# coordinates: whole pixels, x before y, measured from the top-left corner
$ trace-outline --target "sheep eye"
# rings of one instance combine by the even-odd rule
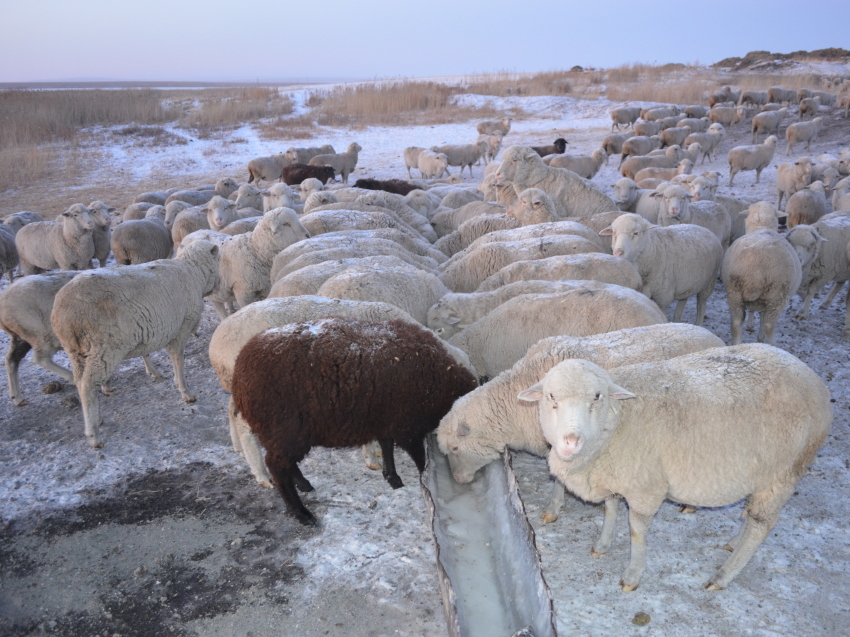
[[[457,452],[459,448],[458,446],[452,446],[451,449],[453,452]]]
[[[549,395],[549,399],[553,401],[555,400],[554,396],[551,392]]]
[[[601,395],[600,393],[596,393],[594,399],[596,401],[598,401],[600,399]]]
[[[444,330],[444,328],[438,328],[434,331],[439,334],[443,332]]]

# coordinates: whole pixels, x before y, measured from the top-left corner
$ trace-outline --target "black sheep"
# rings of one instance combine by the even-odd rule
[[[335,178],[335,172],[332,166],[316,166],[301,164],[292,164],[283,168],[280,180],[288,185],[298,185],[308,178],[314,178],[318,179],[324,184]]]
[[[393,488],[404,486],[394,467],[394,443],[409,453],[421,473],[425,466],[424,438],[451,408],[455,400],[478,386],[474,376],[457,363],[429,329],[400,320],[373,322],[344,318],[329,318],[314,322],[294,324],[265,331],[249,340],[236,359],[231,387],[234,404],[266,450],[266,464],[289,510],[302,524],[315,525],[317,520],[303,504],[297,492],[313,490],[297,465],[315,445],[334,448],[363,445],[377,438],[383,453],[383,475]]]
[[[559,138],[554,141],[552,145],[544,146],[532,146],[531,148],[542,157],[552,154],[562,154],[565,152],[568,142],[563,138]]]
[[[380,180],[369,178],[362,178],[355,182],[354,187],[371,190],[384,191],[405,196],[410,192],[421,188],[403,180],[398,179]]]

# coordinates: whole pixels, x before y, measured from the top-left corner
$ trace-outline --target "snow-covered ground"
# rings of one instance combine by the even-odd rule
[[[0,613],[10,634],[146,634],[131,622],[132,613],[147,613],[153,626],[179,634],[444,635],[432,541],[412,462],[398,454],[399,472],[407,487],[393,492],[377,473],[365,469],[358,450],[314,450],[301,466],[316,488],[304,501],[322,520],[319,530],[306,532],[285,516],[279,496],[254,484],[244,462],[232,452],[226,427],[226,397],[209,365],[206,349],[218,319],[210,307],[187,351],[187,380],[200,396],[196,405],[183,405],[169,380],[152,384],[139,360],[124,361],[115,374],[116,396],[100,398],[106,447],[90,450],[82,436],[82,416],[72,387],[59,394],[42,394],[40,389],[57,378],[26,360],[22,366],[22,387],[30,402],[20,409],[11,405],[5,385],[0,396],[0,512],[4,524],[0,549]],[[800,302],[796,298],[779,323],[777,344],[809,363],[831,388],[836,418],[831,436],[784,511],[780,523],[728,590],[709,594],[701,586],[727,555],[720,549],[740,523],[740,505],[686,515],[666,503],[649,531],[648,571],[636,593],[622,594],[617,583],[628,558],[628,532],[622,513],[614,548],[606,557],[590,558],[589,549],[601,520],[601,508],[569,500],[558,522],[542,527],[538,518],[551,489],[544,460],[521,455],[514,463],[555,600],[561,635],[850,635],[850,449],[848,343],[840,340],[845,306],[839,301],[802,322],[791,319]],[[312,141],[266,141],[249,125],[214,139],[196,139],[171,126],[167,130],[190,141],[165,148],[134,145],[102,130],[102,162],[92,179],[148,179],[163,175],[162,187],[192,183],[201,175],[245,177],[249,158],[285,151],[289,146],[332,144],[340,151],[354,140],[364,147],[354,177],[406,177],[402,155],[405,146],[469,142],[476,138],[475,122],[434,126],[370,127],[361,130],[321,129]],[[610,130],[610,101],[552,97],[493,97],[464,95],[460,102],[521,110],[505,145],[544,143],[565,135],[571,154],[589,154]],[[778,155],[755,186],[753,173],[739,174],[734,188],[721,187],[720,193],[774,200],[775,166],[785,158]],[[157,587],[184,582],[173,563],[196,575],[195,590],[209,588],[210,599],[228,600],[221,608],[193,610],[192,600]],[[837,152],[850,140],[848,122],[833,117],[810,153]],[[720,284],[709,302],[707,326],[729,343],[728,311]],[[135,498],[151,498],[166,511],[130,525],[125,518]],[[723,142],[717,161],[698,167],[726,172],[725,153],[733,146],[750,142],[743,123]],[[607,190],[618,177],[615,156],[593,181]],[[630,623],[637,612],[649,613],[651,622],[642,628]],[[293,89],[298,114],[310,88]],[[275,582],[264,579],[269,569],[294,574]],[[160,480],[173,475],[174,488],[166,496]],[[84,522],[101,508],[103,524]],[[167,356],[154,356],[168,376]],[[479,166],[466,181],[477,182],[483,171]],[[220,588],[235,578],[240,590]],[[8,337],[0,332],[0,350],[8,347]],[[178,500],[184,508],[172,511],[170,501]],[[692,305],[684,319],[694,322]]]

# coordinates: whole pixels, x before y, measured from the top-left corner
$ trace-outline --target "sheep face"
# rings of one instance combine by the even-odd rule
[[[709,181],[701,176],[689,183],[689,188],[691,196],[691,201],[697,201],[712,200],[714,189]]]
[[[560,459],[569,462],[582,464],[595,456],[616,428],[619,415],[618,401],[636,397],[632,393],[616,385],[602,368],[586,360],[572,359],[558,364],[547,372],[541,381],[517,395],[520,400],[537,403],[541,428],[544,436]]]
[[[506,214],[516,219],[523,225],[529,225],[533,223],[553,207],[551,203],[551,199],[541,190],[534,188],[530,188],[521,193],[519,199],[507,206]],[[548,206],[546,199],[549,199]]]
[[[501,183],[512,182],[522,178],[532,170],[538,162],[542,165],[542,160],[536,152],[527,147],[514,146],[507,149],[503,155],[503,160],[496,174],[496,180]]]
[[[88,209],[93,222],[98,228],[108,228],[111,224],[111,217],[110,213],[115,211],[115,208],[109,208],[107,205],[100,201],[96,201],[89,204]],[[164,208],[159,206],[162,210],[164,214]]]
[[[437,431],[437,439],[440,450],[447,456],[453,477],[458,483],[465,484],[472,481],[477,470],[493,461],[498,459],[504,445],[497,447],[495,439],[475,430],[468,425],[465,405],[466,401],[461,400],[456,402],[451,411],[443,418]],[[474,413],[469,415],[474,418]]]
[[[815,228],[809,225],[800,224],[791,229],[786,236],[786,238],[792,246],[800,259],[803,271],[806,272],[807,268],[816,260],[819,255],[821,242],[826,241],[819,234]]]
[[[600,231],[601,236],[612,236],[612,249],[614,256],[620,257],[634,264],[646,248],[648,241],[647,230],[653,226],[646,220],[636,214],[628,213],[616,218],[611,226]]]
[[[88,208],[82,204],[74,204],[67,210],[60,214],[61,220],[66,227],[70,224],[71,226],[75,226],[81,230],[86,231],[91,231],[95,227]]]
[[[236,212],[236,203],[225,199],[221,197],[215,196],[209,203],[207,208],[208,212],[208,221],[210,228],[216,231],[220,231],[225,226],[233,220]]]
[[[692,198],[685,189],[679,186],[669,186],[660,191],[652,193],[650,197],[662,199],[659,208],[659,218],[663,215],[667,216],[681,223],[687,223],[686,218],[688,210],[688,203]]]
[[[613,186],[614,194],[613,200],[618,206],[627,207],[631,204],[636,194],[638,187],[636,183],[631,179],[627,178],[619,179]]]

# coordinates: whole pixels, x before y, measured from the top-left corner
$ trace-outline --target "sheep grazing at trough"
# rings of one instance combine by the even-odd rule
[[[690,202],[691,196],[685,188],[675,185],[668,185],[649,195],[660,200],[658,211],[658,225],[665,227],[681,224],[691,224],[703,227],[714,233],[724,250],[729,247],[731,232],[731,218],[726,208],[722,205],[713,201]]]
[[[166,229],[162,217],[155,213],[141,220],[126,221],[118,225],[112,234],[111,247],[117,265],[136,265],[160,259],[166,259],[171,257],[173,249],[171,233]]]
[[[711,348],[724,346],[724,342],[706,329],[686,324],[660,324],[615,331],[586,337],[556,336],[543,339],[531,347],[522,359],[492,380],[457,400],[448,414],[442,419],[437,432],[437,440],[441,451],[447,455],[453,476],[460,483],[470,483],[478,469],[495,460],[507,448],[546,457],[550,448],[540,429],[537,413],[517,398],[518,394],[536,382],[550,369],[564,360],[575,359],[589,360],[605,369],[672,358]],[[564,500],[564,488],[556,481],[551,501],[544,509],[542,518],[545,523],[555,522]]]
[[[801,234],[808,241],[814,241],[819,247],[815,258],[804,267],[800,289],[801,294],[805,293],[804,301],[794,318],[804,320],[808,315],[809,307],[815,293],[828,284],[833,282],[833,288],[825,301],[821,304],[820,309],[826,309],[845,282],[850,279],[850,266],[847,259],[847,246],[850,241],[850,217],[842,214],[831,218],[824,218],[809,226],[800,225],[788,234],[788,240],[795,247],[801,244]],[[796,229],[803,229],[796,233]]]
[[[643,156],[648,155],[651,151],[661,147],[661,140],[660,136],[654,135],[650,137],[642,136],[638,135],[627,140],[623,144],[621,150],[622,155],[621,159],[620,166],[630,157],[635,156]]]
[[[226,199],[233,193],[237,191],[239,187],[236,181],[231,178],[224,178],[217,181],[213,190],[185,190],[176,192],[170,195],[166,200],[166,205],[173,201],[182,201],[192,206],[201,206],[207,203],[215,196],[219,196]]]
[[[340,175],[344,184],[348,184],[348,176],[355,170],[358,160],[358,153],[363,149],[360,145],[353,141],[348,147],[345,153],[333,154],[319,154],[311,158],[308,163],[311,166],[330,166]]]
[[[395,443],[409,454],[421,473],[425,465],[424,437],[435,429],[456,399],[477,387],[471,373],[454,361],[430,330],[399,320],[376,323],[344,318],[330,318],[310,323],[293,324],[263,332],[247,342],[237,358],[233,372],[232,389],[234,406],[265,448],[267,466],[290,513],[304,525],[317,525],[315,517],[303,504],[295,488],[305,491],[314,489],[297,466],[313,446],[346,447],[366,444],[377,438],[383,452],[383,476],[394,489],[404,486],[395,469],[393,452]]]
[[[248,183],[258,183],[261,181],[276,181],[280,179],[283,168],[293,163],[287,158],[285,152],[277,155],[256,158],[249,161],[247,168],[249,175]]]
[[[635,267],[623,259],[606,254],[596,253],[573,255],[563,255],[536,260],[518,261],[503,268],[483,281],[475,292],[487,292],[518,281],[543,280],[549,281],[568,280],[593,280],[629,288],[639,291],[642,285],[641,278]]]
[[[759,183],[761,171],[769,165],[773,158],[778,140],[775,135],[770,135],[762,145],[739,146],[730,150],[727,156],[730,170],[730,177],[728,187],[732,186],[734,177],[738,172],[756,170],[756,178],[755,183]]]
[[[178,258],[115,269],[105,268],[82,273],[57,292],[51,317],[51,325],[72,364],[75,384],[79,390],[84,416],[86,438],[91,446],[100,447],[99,427],[101,422],[95,386],[105,385],[120,362],[125,359],[149,354],[163,348],[167,350],[173,362],[175,381],[185,402],[194,402],[195,398],[188,390],[183,374],[184,346],[190,335],[196,330],[204,307],[203,298],[213,290],[218,282],[218,247],[203,241],[197,241],[186,248]]]
[[[94,245],[94,257],[98,262],[100,267],[106,267],[107,260],[110,253],[111,235],[112,213],[116,212],[116,208],[111,208],[101,201],[94,201],[87,206],[93,223],[93,232],[92,236]],[[165,209],[161,206],[159,206],[164,217]]]
[[[747,311],[760,313],[758,340],[762,343],[774,344],[774,334],[778,321],[793,295],[800,286],[802,274],[800,260],[789,242],[774,229],[759,229],[745,235],[734,242],[725,255],[721,270],[721,277],[726,289],[731,321],[732,345],[740,344],[742,339],[742,325]],[[775,211],[772,225],[776,226]],[[757,218],[753,214],[753,225]]]
[[[507,135],[510,131],[511,128],[512,118],[507,117],[498,121],[489,120],[480,122],[477,126],[477,130],[479,134],[483,134],[492,135],[497,131],[501,132],[503,136]]]
[[[479,246],[473,245],[462,253],[455,256],[441,268],[440,278],[447,287],[456,292],[473,292],[488,277],[507,265],[516,261],[545,258],[558,255],[601,252],[601,248],[595,243],[579,236],[563,235],[555,235],[512,241],[486,243]]]
[[[823,117],[817,117],[807,122],[798,122],[789,125],[786,130],[786,139],[787,145],[786,152],[786,156],[790,155],[793,148],[794,144],[799,143],[806,142],[806,151],[810,149],[811,142],[815,139],[823,124]]]
[[[444,172],[448,174],[448,158],[445,153],[428,150],[423,150],[418,156],[418,162],[417,166],[423,178],[428,179],[433,179],[440,178]]]
[[[620,216],[607,228],[603,229],[599,234],[612,236],[613,255],[626,259],[636,267],[642,279],[642,292],[657,303],[663,313],[673,301],[678,301],[674,313],[674,321],[678,322],[681,318],[687,299],[696,294],[697,300],[696,325],[702,325],[707,301],[713,291],[723,254],[723,249],[716,235],[708,229],[690,224],[683,224],[666,227],[655,226],[636,214],[628,213]]]
[[[82,204],[73,204],[53,222],[36,222],[25,225],[15,234],[15,245],[24,275],[37,274],[53,269],[72,270],[80,270],[89,269],[95,252],[93,236],[94,225],[88,208]]]
[[[783,197],[790,197],[795,193],[806,188],[811,182],[811,178],[813,167],[810,157],[802,157],[792,163],[785,163],[781,164],[777,167],[776,178],[776,185],[778,197],[777,204],[777,209],[782,210],[781,206]]]
[[[553,238],[559,235],[567,235],[580,237],[594,244],[601,250],[603,246],[603,242],[599,236],[589,228],[582,224],[571,220],[562,220],[551,222],[546,222],[509,229],[496,230],[478,239],[470,245],[470,252],[486,244],[519,241],[529,239]],[[453,259],[451,257],[442,267],[444,269],[462,257],[458,256]]]
[[[383,191],[396,194],[403,196],[407,195],[415,190],[421,190],[420,188],[400,179],[380,180],[368,178],[366,179],[358,179],[353,186],[356,188],[361,188],[370,190]]]
[[[610,114],[612,122],[611,132],[614,132],[615,126],[618,131],[621,126],[633,126],[636,121],[640,116],[641,108],[639,107],[620,107],[612,110]]]
[[[529,348],[543,338],[556,335],[587,336],[627,328],[666,323],[666,318],[656,305],[643,294],[630,289],[594,281],[575,281],[574,289],[548,294],[523,294],[509,299],[449,339],[449,343],[464,351],[481,378],[491,379],[514,364],[526,353]]]
[[[551,145],[541,146],[531,146],[532,149],[541,157],[554,154],[562,154],[565,152],[568,142],[563,138],[557,138]]]
[[[585,179],[592,179],[598,172],[603,164],[607,164],[608,156],[606,152],[603,148],[598,148],[589,156],[581,156],[559,155],[553,157],[549,163],[550,167],[562,168],[570,171]]]
[[[482,140],[471,144],[455,145],[449,144],[431,147],[430,151],[446,156],[448,166],[460,167],[461,176],[465,167],[469,168],[470,176],[472,173],[472,166],[477,163],[488,151],[489,147],[486,141]],[[446,167],[446,172],[449,172]]]
[[[318,165],[292,164],[283,168],[281,175],[281,182],[291,186],[301,184],[304,180],[312,178],[317,179],[323,184],[327,183],[334,180],[336,175],[334,167],[329,165],[316,166]]]
[[[538,403],[538,417],[544,437],[552,446],[548,461],[551,473],[582,500],[605,503],[604,526],[592,549],[594,555],[606,553],[615,537],[618,495],[628,502],[632,557],[619,582],[625,592],[637,589],[646,564],[646,533],[654,515],[666,498],[691,506],[717,507],[730,505],[746,497],[747,516],[739,533],[729,543],[732,553],[706,584],[709,590],[724,589],[743,568],[776,524],[781,510],[826,439],[833,420],[829,391],[817,374],[792,355],[771,346],[752,344],[703,351],[674,358],[606,370],[586,360],[568,360],[555,365],[540,381],[518,394],[519,399]]]
[[[10,400],[19,407],[27,404],[19,385],[19,365],[31,348],[34,354],[33,362],[46,370],[56,374],[69,383],[73,382],[72,372],[52,361],[53,355],[62,347],[50,324],[50,318],[56,292],[77,275],[78,271],[67,271],[28,276],[7,287],[0,295],[0,328],[10,336],[10,346],[5,358]]]
[[[787,108],[782,108],[776,111],[771,111],[760,113],[754,116],[752,122],[752,143],[755,144],[758,142],[758,135],[762,133],[769,134],[774,134],[778,133],[779,126],[788,114]]]
[[[496,175],[497,180],[505,183],[510,182],[517,194],[529,188],[539,188],[548,194],[555,203],[558,214],[561,218],[584,216],[615,210],[616,206],[608,196],[587,181],[565,169],[547,167],[537,153],[526,147],[512,146],[504,151],[503,160]]]
[[[789,197],[785,210],[787,219],[786,224],[789,229],[801,224],[812,225],[827,213],[828,204],[824,185],[820,182],[814,182],[802,190],[798,191]]]
[[[608,156],[616,154],[621,154],[623,145],[627,140],[635,136],[635,132],[628,132],[630,133],[612,134],[606,135],[601,146]],[[605,163],[607,164],[607,159]]]

